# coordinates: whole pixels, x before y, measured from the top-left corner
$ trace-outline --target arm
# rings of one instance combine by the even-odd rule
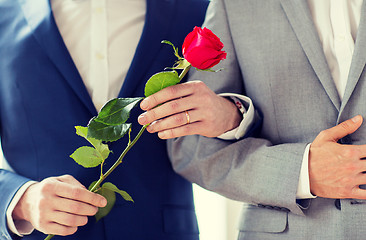
[[[9,171],[0,169],[0,192],[3,194],[0,194],[0,210],[3,214],[3,215],[0,220],[0,236],[2,236],[6,239],[12,239],[12,237],[8,230],[6,218],[5,214],[9,205],[19,188],[29,181],[30,180],[26,178],[18,175]]]
[[[52,234],[64,236],[74,234],[78,227],[86,224],[88,220],[87,217],[95,215],[99,207],[104,207],[106,204],[106,199],[99,195],[89,191],[73,177],[68,175],[47,178],[30,186],[25,192],[16,205],[12,214],[14,220],[27,221],[31,223],[34,228],[46,234]]]
[[[303,215],[302,210],[296,202],[296,195],[304,152],[309,142],[299,135],[288,137],[284,134],[279,134],[276,124],[269,123],[265,116],[272,116],[271,120],[286,119],[286,110],[277,105],[275,106],[269,105],[264,118],[266,122],[261,133],[261,138],[246,138],[233,143],[217,139],[194,136],[190,136],[168,141],[168,148],[174,169],[189,180],[211,190],[233,199],[259,205],[268,205],[283,210],[287,209],[296,214]],[[352,119],[332,129],[328,129],[320,133],[310,147],[309,167],[311,192],[319,196],[330,198],[350,198],[355,196],[363,197],[364,192],[358,188],[359,184],[365,182],[363,171],[365,162],[361,161],[365,146],[353,146],[337,144],[337,140],[356,131],[362,122],[352,124]],[[230,29],[227,19],[223,1],[212,1],[207,16],[206,25],[216,33],[224,38],[224,42],[229,58],[223,62],[225,71],[218,73],[213,76],[203,77],[199,73],[192,76],[193,79],[203,79],[207,85],[211,85],[215,92],[234,92],[245,93],[243,84],[246,80],[252,87],[256,84],[264,86],[260,93],[271,94],[270,83],[263,81],[249,81],[252,79],[244,79],[237,60],[233,42]],[[306,128],[302,134],[315,137],[319,131],[316,125],[311,128]],[[253,71],[246,76],[254,76],[257,70],[249,66],[259,67],[260,63],[246,65],[246,71]],[[281,109],[281,118],[274,118],[272,111],[274,107]],[[293,111],[291,117],[295,121],[300,122],[304,119],[297,118]],[[240,47],[240,43],[246,40],[241,37],[236,46],[237,51]],[[341,171],[344,166],[350,167],[351,171]],[[327,121],[317,114],[317,121]],[[282,131],[294,131],[282,127]],[[244,55],[246,51],[242,50],[238,54]],[[338,179],[337,172],[343,173]],[[337,187],[333,187],[333,183],[338,183]],[[258,94],[257,99],[263,97]],[[347,129],[346,133],[341,129]],[[348,128],[344,125],[354,127]],[[287,79],[288,81],[297,79]],[[278,88],[284,87],[276,85]]]

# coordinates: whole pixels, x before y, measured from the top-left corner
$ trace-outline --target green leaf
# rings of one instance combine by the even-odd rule
[[[104,207],[99,209],[95,216],[96,220],[97,221],[106,216],[107,216],[112,209],[114,205],[116,200],[116,196],[115,192],[106,188],[104,188],[104,184],[96,193],[97,193],[103,196],[107,199],[107,205]]]
[[[105,159],[102,156],[95,148],[89,147],[87,146],[83,146],[75,150],[75,152],[71,155],[69,156],[72,158],[79,164],[86,168],[91,168],[99,166]]]
[[[145,86],[145,96],[147,97],[169,86],[177,85],[180,81],[178,74],[176,71],[166,71],[164,72],[160,72],[156,74],[153,75],[147,82]]]
[[[119,189],[113,184],[109,182],[107,182],[103,184],[103,188],[105,188],[120,194],[126,201],[129,201],[134,202],[131,196],[125,191]]]
[[[114,125],[107,125],[103,123],[93,120],[96,118],[92,119],[88,125],[88,138],[94,138],[103,141],[116,141],[124,136],[129,130],[132,124],[128,123],[124,123],[119,125],[112,126]]]
[[[106,125],[119,125],[126,122],[128,119],[130,115],[130,111],[144,98],[141,97],[137,97],[139,98],[116,98],[109,101],[105,104],[98,115],[95,119],[95,121],[102,123]]]
[[[86,127],[79,126],[75,126],[76,130],[76,134],[84,138],[90,143],[91,143],[94,147],[102,156],[104,160],[107,159],[111,151],[109,149],[108,145],[102,143],[102,141],[94,138],[88,137],[87,138],[88,132],[88,128]]]

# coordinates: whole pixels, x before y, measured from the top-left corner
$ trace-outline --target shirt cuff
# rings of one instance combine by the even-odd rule
[[[304,156],[303,154],[303,159],[301,168],[299,180],[298,187],[296,195],[297,200],[298,199],[303,199],[316,198],[316,196],[312,195],[310,189],[309,175],[308,168],[308,158],[311,144],[308,144],[305,149]]]
[[[31,223],[25,220],[14,220],[12,216],[13,211],[18,202],[25,192],[32,184],[37,183],[34,181],[28,181],[20,188],[19,189],[13,198],[8,207],[6,212],[7,222],[8,227],[10,231],[17,235],[21,237],[23,237],[23,235],[28,235],[32,233],[34,229],[34,228]]]
[[[224,140],[233,140],[242,138],[247,132],[255,121],[255,115],[256,115],[255,111],[254,106],[251,99],[248,97],[242,95],[231,93],[221,93],[223,94],[218,94],[219,96],[232,98],[236,104],[243,115],[243,119],[238,127],[234,129],[224,133],[221,135],[217,137]],[[241,104],[242,101],[244,104],[244,108]],[[240,101],[236,100],[235,98],[239,99]]]

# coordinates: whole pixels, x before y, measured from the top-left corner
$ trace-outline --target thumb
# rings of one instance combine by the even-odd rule
[[[361,125],[363,120],[362,116],[358,115],[350,119],[349,119],[341,123],[334,127],[330,128],[325,131],[326,133],[324,139],[325,140],[337,142],[340,139],[350,134],[355,132]]]

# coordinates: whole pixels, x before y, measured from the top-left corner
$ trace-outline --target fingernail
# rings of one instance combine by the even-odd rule
[[[354,123],[355,123],[359,122],[361,118],[360,117],[359,115],[356,116],[351,119]]]
[[[148,107],[147,101],[144,99],[141,103],[140,105],[141,109],[146,110]]]
[[[159,132],[158,134],[159,138],[163,139],[165,136],[165,132]]]
[[[146,118],[145,113],[142,114],[138,117],[138,121],[141,125],[145,125],[147,123],[147,119]]]

